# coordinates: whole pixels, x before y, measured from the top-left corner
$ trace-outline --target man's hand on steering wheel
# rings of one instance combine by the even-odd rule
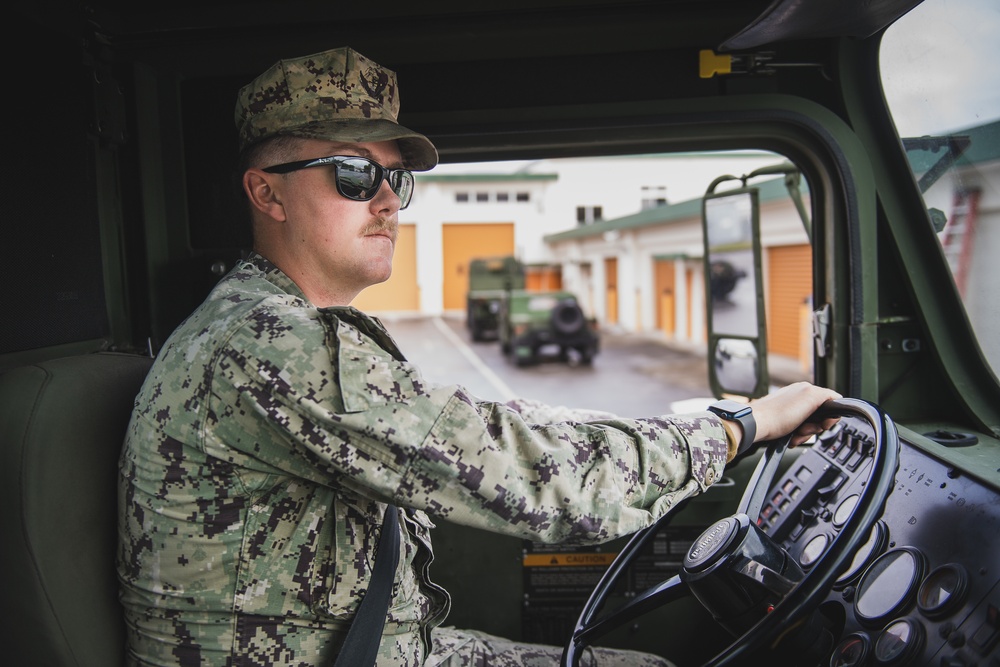
[[[831,418],[818,422],[809,421],[809,417],[828,400],[843,398],[835,391],[805,382],[798,382],[783,387],[772,393],[753,401],[749,404],[753,411],[757,426],[755,442],[774,440],[789,433],[794,433],[789,444],[793,447],[830,428],[836,423],[837,418]]]

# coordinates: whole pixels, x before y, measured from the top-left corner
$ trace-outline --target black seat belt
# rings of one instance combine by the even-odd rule
[[[394,506],[388,506],[384,514],[375,562],[369,587],[358,608],[357,612],[333,667],[367,667],[374,666],[390,601],[393,582],[399,556],[399,528],[398,509]]]

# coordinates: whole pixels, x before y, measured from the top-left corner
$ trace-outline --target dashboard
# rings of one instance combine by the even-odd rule
[[[833,667],[869,665],[923,665],[1000,667],[1000,494],[901,438],[900,465],[883,514],[848,568],[839,577],[819,609],[833,629],[839,628],[828,663]],[[806,573],[823,556],[853,510],[867,479],[874,443],[869,425],[861,419],[846,416],[794,461],[768,493],[757,525],[789,552]]]

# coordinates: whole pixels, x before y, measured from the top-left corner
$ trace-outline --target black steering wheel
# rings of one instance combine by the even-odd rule
[[[583,608],[562,656],[561,667],[578,667],[583,650],[605,634],[643,614],[692,595],[737,638],[704,666],[711,667],[734,664],[780,642],[789,632],[804,625],[869,536],[892,489],[899,462],[899,440],[893,421],[871,402],[847,398],[829,401],[810,418],[811,422],[846,416],[861,417],[871,425],[874,436],[871,467],[858,503],[825,553],[804,574],[794,559],[757,526],[757,520],[790,440],[787,436],[767,446],[749,482],[735,514],[712,525],[692,545],[678,574],[636,595],[629,602],[599,617],[599,613],[620,578],[659,529],[666,525],[678,507],[651,526],[635,534],[602,577]]]

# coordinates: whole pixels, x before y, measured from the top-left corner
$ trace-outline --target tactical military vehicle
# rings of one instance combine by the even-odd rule
[[[456,600],[445,623],[566,646],[564,663],[574,666],[589,643],[650,650],[680,665],[997,665],[1000,660],[1000,401],[996,275],[1000,201],[1000,33],[997,0],[498,0],[487,3],[447,0],[401,3],[66,0],[13,1],[6,8],[4,286],[0,298],[0,441],[3,658],[11,666],[123,666],[124,626],[115,578],[117,458],[134,397],[151,359],[168,335],[252,244],[242,205],[230,192],[236,145],[234,92],[278,60],[347,45],[399,73],[402,123],[432,138],[444,163],[601,156],[612,174],[618,156],[766,151],[788,158],[808,185],[806,261],[811,378],[845,396],[841,425],[783,457],[751,457],[629,544],[615,541],[585,552],[477,531],[436,515],[434,571]],[[686,248],[664,251],[694,276],[674,297],[687,326],[704,333],[711,364],[717,395],[751,396],[767,390],[768,346],[780,332],[763,305],[749,335],[727,331],[707,287],[699,287],[709,256],[693,228]],[[652,278],[655,249],[644,260],[620,269],[615,290],[623,298]],[[611,283],[604,265],[567,254],[563,272],[589,276],[601,301]],[[610,255],[636,246],[633,228],[624,225],[600,235]],[[767,255],[735,288],[769,284],[781,262]],[[665,186],[651,170],[633,170],[627,186],[639,209],[644,186]],[[599,204],[599,183],[566,206]],[[524,470],[525,483],[546,484],[543,470]],[[632,303],[620,313],[653,311],[654,304]],[[418,238],[424,249],[440,247],[438,238]]]
[[[512,256],[475,258],[470,261],[468,274],[469,282],[466,311],[466,323],[472,340],[479,341],[497,337],[499,330],[499,314],[503,297],[507,291],[525,289],[525,269],[522,263]]]
[[[513,290],[505,293],[500,304],[499,317],[499,336],[502,351],[511,362],[518,366],[528,365],[549,356],[565,361],[573,360],[589,365],[599,350],[600,337],[596,319],[585,315],[574,294],[566,291],[552,291],[542,292],[519,290]]]
[[[723,298],[733,291],[736,286],[738,280],[747,276],[746,272],[735,268],[731,263],[723,260],[719,260],[711,263],[709,270],[710,274],[709,285],[709,289],[712,296],[718,298]]]

